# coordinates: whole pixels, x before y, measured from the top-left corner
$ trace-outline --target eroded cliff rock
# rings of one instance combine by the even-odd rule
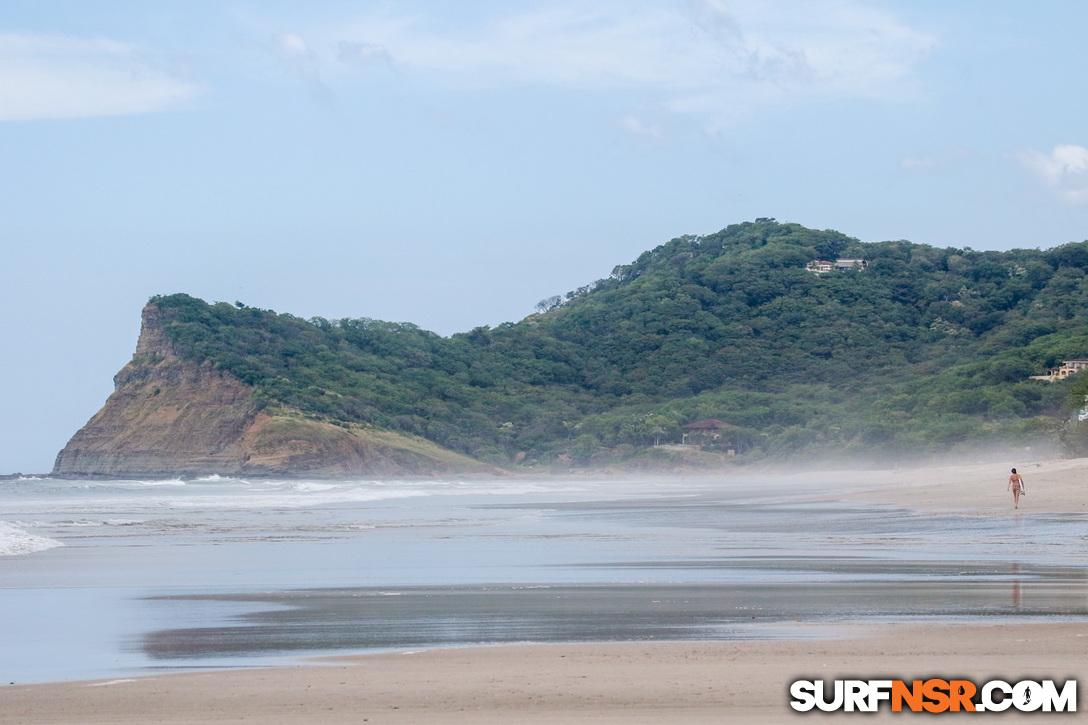
[[[289,413],[271,415],[260,411],[253,398],[254,388],[208,365],[183,359],[163,329],[163,311],[151,304],[144,308],[140,337],[133,358],[115,377],[115,390],[105,404],[59,453],[52,473],[59,476],[144,477],[153,478],[202,475],[320,477],[437,475],[495,470],[422,439],[360,426],[343,427]]]

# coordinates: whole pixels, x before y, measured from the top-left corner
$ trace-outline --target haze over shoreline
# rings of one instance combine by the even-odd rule
[[[327,660],[314,666],[141,677],[126,675],[95,681],[0,688],[0,714],[26,723],[108,722],[120,716],[141,718],[154,709],[164,722],[208,722],[255,715],[272,722],[356,723],[360,717],[392,722],[567,722],[580,720],[703,722],[741,714],[755,722],[778,722],[788,714],[787,684],[798,677],[953,676],[973,679],[1072,678],[1088,663],[1082,642],[1088,633],[1083,601],[1084,556],[1065,556],[1044,533],[1050,521],[1078,522],[1088,517],[1088,459],[1028,460],[936,468],[782,474],[758,501],[769,510],[834,511],[849,500],[885,510],[888,524],[905,515],[912,524],[892,537],[887,563],[871,562],[896,579],[896,559],[917,556],[926,539],[989,531],[1018,543],[1014,551],[997,545],[979,571],[992,571],[993,612],[918,620],[907,611],[893,623],[880,619],[791,619],[775,624],[771,641],[710,641],[559,644],[397,652]],[[719,505],[748,506],[749,487],[734,488],[724,499],[675,496],[650,484],[624,506],[632,513],[678,506],[689,523],[725,512]],[[1043,570],[1024,565],[1005,573],[1007,556],[1014,562],[1044,556],[1081,574],[1053,591],[1081,606],[1061,615],[1039,613],[1046,588]],[[609,512],[607,500],[627,487],[605,478],[557,510],[570,512],[585,536],[595,511]],[[276,618],[300,616],[305,609],[290,608],[251,620],[244,631],[256,636],[265,627],[270,637],[289,631]],[[987,588],[948,552],[962,597],[975,598]],[[1015,465],[1024,476],[1028,489],[1017,512],[1005,490],[1008,469]],[[165,646],[192,647],[203,635],[176,626],[163,632]],[[409,607],[413,589],[385,586],[388,604]],[[961,537],[962,556],[972,560],[988,549],[980,542]],[[215,593],[204,601],[178,599],[178,612],[214,603]],[[825,565],[833,566],[832,543],[812,551]],[[941,591],[935,560],[921,577]],[[636,601],[617,590],[614,606],[626,612]],[[157,487],[183,503],[185,485]],[[472,606],[460,612],[455,605],[446,614],[467,617],[483,611]],[[500,516],[510,511],[498,500],[486,509]],[[700,535],[695,550],[712,551],[716,548]],[[560,495],[545,488],[537,496],[557,502]],[[649,545],[658,536],[651,527],[640,534]],[[739,553],[719,549],[723,565]],[[880,606],[875,598],[864,598],[858,605]],[[416,511],[424,499],[404,499]],[[847,526],[825,534],[842,538]],[[545,596],[550,586],[544,581],[536,595]],[[33,555],[0,562],[33,561]],[[490,601],[499,603],[501,586]],[[319,621],[334,623],[326,612]]]

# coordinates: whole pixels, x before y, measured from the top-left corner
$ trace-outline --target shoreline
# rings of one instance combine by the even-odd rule
[[[1088,514],[1088,458],[1050,460],[1005,460],[992,463],[872,472],[868,481],[854,481],[840,499],[873,505],[887,505],[913,509],[925,513],[950,513],[987,516],[1046,514]],[[1024,477],[1026,494],[1021,496],[1019,509],[1014,509],[1012,494],[1006,490],[1011,468],[1016,468]]]
[[[485,722],[720,722],[723,715],[758,723],[779,722],[796,714],[788,707],[788,684],[796,679],[956,677],[976,681],[1075,677],[1088,666],[1088,619],[1075,616],[1058,621],[1031,615],[991,622],[948,618],[918,621],[797,623],[796,636],[791,636],[792,621],[780,629],[785,638],[756,639],[468,646],[308,658],[300,664],[162,674],[148,673],[108,680],[72,681],[0,687],[0,721],[13,723],[226,722],[253,720],[270,723],[442,722],[455,724]],[[975,464],[915,469],[759,473],[818,483],[781,498],[799,502],[845,501],[917,512],[989,517],[1088,515],[1088,458]],[[1005,489],[1009,468],[1015,466],[1025,477],[1028,494],[1018,512]],[[1002,722],[1028,721],[1025,715],[1006,713]],[[874,715],[877,722],[901,715],[883,711]]]
[[[1073,679],[1085,669],[1088,622],[1029,622],[994,625],[934,623],[867,625],[819,625],[816,629],[832,629],[826,638],[798,640],[513,645],[406,651],[313,659],[301,666],[142,676],[137,678],[0,687],[0,721],[27,724],[157,722],[169,724],[256,721],[273,725],[302,722],[335,725],[342,723],[565,723],[570,722],[705,723],[744,718],[743,722],[774,723],[796,716],[789,706],[788,684],[797,679],[894,678],[963,678],[979,683],[994,679]],[[903,716],[884,708],[864,717],[881,722]],[[1035,721],[1032,714],[1002,714],[1002,722]]]
[[[626,470],[616,467],[580,468],[545,468],[530,470],[496,469],[499,474],[487,473],[483,478],[501,475],[522,478],[554,479],[583,478],[591,480],[615,478],[638,479],[668,479],[744,475],[863,474],[979,468],[999,468],[1008,462],[1013,466],[1058,466],[1063,467],[1088,465],[1088,457],[1068,457],[1051,452],[1010,457],[1004,451],[999,456],[977,451],[963,455],[963,462],[947,457],[923,457],[882,462],[861,458],[829,459],[821,458],[808,461],[785,463],[764,460],[751,462],[731,461],[728,466],[720,468],[695,468],[676,471],[644,469]],[[16,478],[51,478],[69,480],[100,478],[107,480],[145,480],[143,475],[128,476],[113,474],[61,474],[50,472],[16,472],[0,475],[0,480]],[[235,477],[229,474],[209,472],[205,473],[163,473],[164,480],[181,479],[190,480],[212,476]],[[243,478],[254,480],[291,480],[313,478],[310,474],[301,473],[297,475],[249,476]],[[359,475],[325,476],[321,480],[365,480],[376,476]],[[443,480],[433,475],[399,476],[396,480]],[[472,474],[460,474],[450,479],[480,477]]]

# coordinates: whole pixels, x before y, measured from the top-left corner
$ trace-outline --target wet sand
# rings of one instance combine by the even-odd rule
[[[690,723],[733,721],[772,723],[805,716],[789,709],[788,685],[795,679],[955,677],[981,681],[1077,677],[1088,668],[1088,622],[1080,617],[1025,617],[957,624],[947,622],[883,624],[793,622],[770,641],[664,642],[522,645],[399,652],[328,659],[307,666],[185,673],[95,682],[0,687],[0,723],[210,723],[214,722],[315,723],[663,722]],[[904,471],[835,473],[836,486],[825,497],[934,512],[947,511],[980,516],[1012,516],[1041,513],[1082,515],[1088,508],[1088,459],[1065,461],[1025,461]],[[1024,475],[1028,492],[1017,513],[1005,488],[1009,468],[1015,466]],[[1003,714],[1001,722],[1037,721],[1042,715]],[[884,712],[864,719],[881,721],[913,715]]]
[[[825,625],[825,640],[508,646],[392,653],[326,660],[319,666],[183,674],[105,681],[0,688],[0,720],[6,723],[320,723],[660,723],[777,722],[820,715],[794,713],[789,706],[788,686],[794,679],[963,677],[980,683],[996,677],[1011,681],[1048,677],[1061,681],[1078,676],[1088,664],[1088,623],[1040,623],[993,626],[887,625],[877,628]],[[1001,722],[1036,722],[1046,714],[1001,713]],[[859,716],[868,722],[910,718],[912,714],[883,712]]]

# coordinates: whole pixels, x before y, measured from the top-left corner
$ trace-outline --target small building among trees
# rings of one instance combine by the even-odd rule
[[[1084,359],[1076,359],[1072,360],[1065,360],[1061,366],[1048,370],[1047,374],[1043,375],[1031,376],[1030,379],[1052,381],[1062,380],[1087,368],[1088,368],[1088,360]]]
[[[728,455],[736,455],[736,445],[731,434],[731,429],[736,430],[738,426],[716,419],[711,418],[697,421],[681,426],[683,444],[700,445],[698,446],[715,445],[724,448]]]
[[[806,270],[819,274],[830,272],[836,270],[856,270],[865,269],[868,265],[868,260],[856,258],[840,258],[833,262],[825,260],[814,260],[809,262],[806,266]]]

